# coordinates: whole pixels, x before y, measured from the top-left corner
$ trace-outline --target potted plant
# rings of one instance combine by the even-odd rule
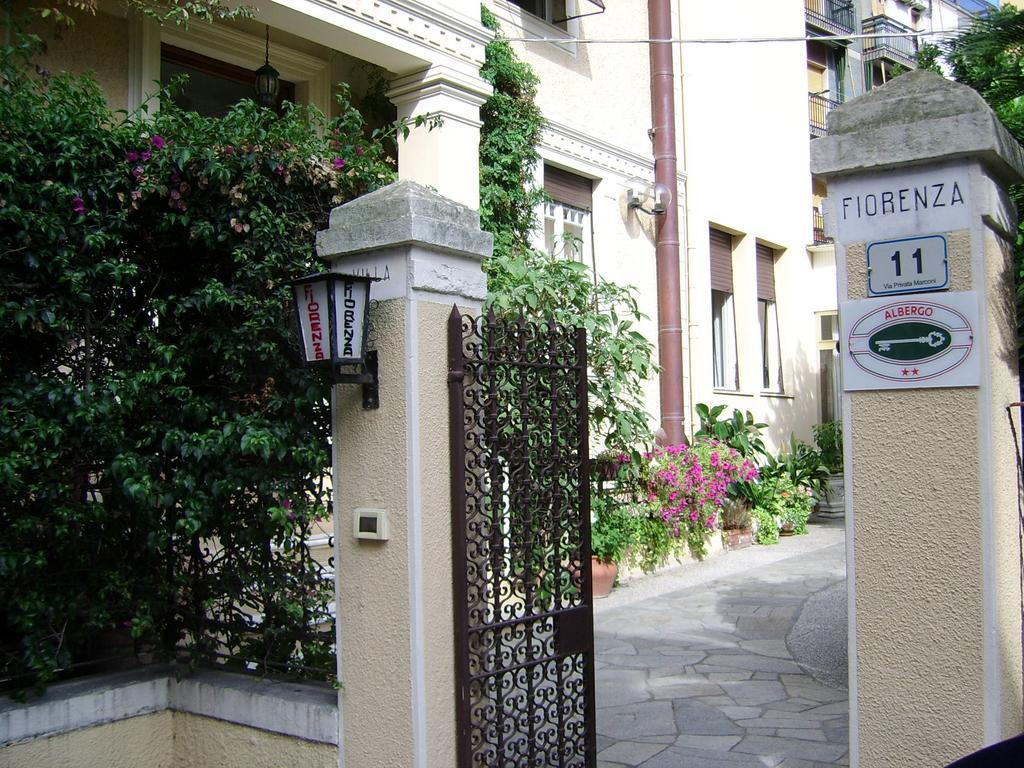
[[[818,507],[818,513],[825,517],[842,517],[845,512],[845,497],[842,424],[840,421],[831,421],[814,426],[814,438],[823,463],[827,467],[829,474],[824,496]]]
[[[592,562],[592,597],[597,598],[606,597],[613,587],[618,573],[618,565],[632,545],[634,529],[633,517],[628,507],[608,494],[594,494],[592,501],[591,544]]]
[[[753,505],[750,499],[743,491],[737,489],[730,493],[730,497],[723,507],[721,518],[723,542],[726,549],[733,550],[745,548],[752,544],[752,515]],[[741,481],[743,485],[752,484],[745,481]]]

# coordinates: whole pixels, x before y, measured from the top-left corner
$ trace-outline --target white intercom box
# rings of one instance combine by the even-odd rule
[[[388,516],[386,510],[378,509],[359,508],[354,510],[353,520],[354,536],[357,539],[384,541],[388,540],[389,536]]]

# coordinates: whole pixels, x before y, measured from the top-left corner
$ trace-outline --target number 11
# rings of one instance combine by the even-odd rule
[[[921,248],[918,248],[912,253],[911,257],[916,263],[916,274],[923,274],[922,253]],[[891,258],[891,259],[895,266],[895,273],[897,277],[901,277],[901,255],[899,250],[896,250]]]

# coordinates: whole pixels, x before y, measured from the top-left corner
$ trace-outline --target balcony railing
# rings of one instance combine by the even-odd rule
[[[915,37],[883,36],[888,34],[897,35],[912,33],[914,30],[885,16],[876,16],[863,20],[863,31],[865,35],[884,35],[881,37],[864,39],[863,48],[863,61],[888,60],[911,69],[916,68],[918,43]]]
[[[828,34],[852,34],[856,29],[856,14],[852,0],[805,0],[805,12],[806,22],[811,26]]]
[[[828,244],[833,242],[833,239],[825,235],[825,223],[822,211],[816,207],[812,207],[812,214],[813,240],[814,245]]]
[[[839,106],[840,102],[826,98],[820,94],[812,93],[808,93],[809,109],[809,116],[810,134],[812,138],[820,137],[826,135],[827,120],[827,116],[835,107]]]

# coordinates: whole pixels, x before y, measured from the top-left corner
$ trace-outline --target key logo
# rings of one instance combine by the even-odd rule
[[[848,338],[848,351],[854,363],[867,374],[890,381],[911,382],[932,380],[957,368],[968,358],[974,346],[974,335],[969,320],[959,311],[938,301],[916,301],[904,299],[885,304],[854,319]]]

